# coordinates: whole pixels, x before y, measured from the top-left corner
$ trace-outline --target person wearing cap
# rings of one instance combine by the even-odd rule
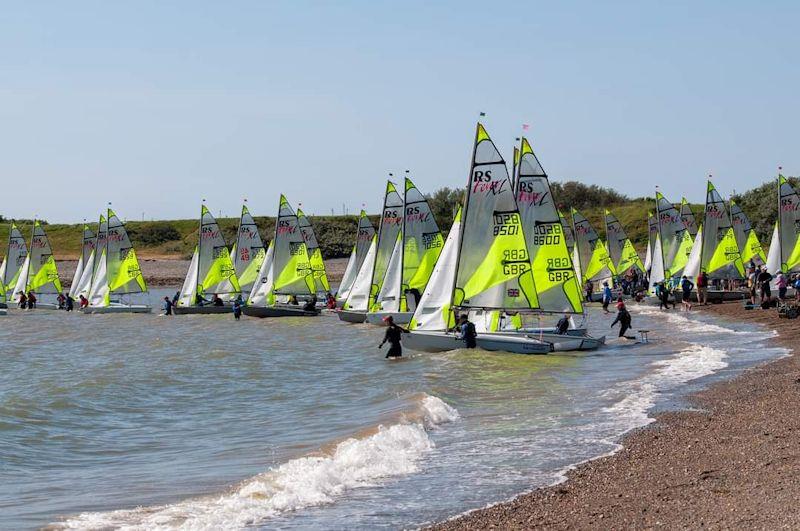
[[[408,333],[410,332],[394,323],[393,317],[390,315],[383,319],[387,324],[387,329],[383,340],[378,347],[380,349],[385,343],[389,343],[390,347],[385,358],[390,359],[394,359],[402,357],[401,334],[404,333]]]
[[[623,301],[619,301],[617,305],[618,312],[615,320],[611,323],[611,328],[613,328],[615,324],[619,322],[620,326],[619,337],[625,337],[625,333],[631,326],[631,314],[627,310]]]
[[[603,309],[606,314],[610,313],[608,307],[612,300],[612,293],[608,283],[608,281],[603,281],[603,286],[602,305]]]

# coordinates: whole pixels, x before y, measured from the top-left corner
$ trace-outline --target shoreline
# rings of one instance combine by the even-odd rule
[[[781,527],[798,526],[800,511],[795,501],[800,495],[800,454],[794,451],[796,434],[800,432],[800,359],[794,355],[800,339],[800,321],[779,319],[775,310],[744,310],[740,302],[698,307],[700,311],[741,321],[762,324],[778,332],[769,344],[789,349],[788,356],[751,367],[732,378],[712,383],[709,387],[688,395],[685,400],[689,408],[661,411],[652,415],[655,420],[622,436],[619,451],[575,465],[566,471],[564,482],[523,493],[512,499],[472,511],[432,525],[431,529],[466,529],[546,527],[552,529],[599,527],[607,528],[674,527]]]

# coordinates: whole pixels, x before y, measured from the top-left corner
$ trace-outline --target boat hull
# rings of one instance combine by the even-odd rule
[[[347,310],[339,310],[337,314],[340,320],[345,322],[357,324],[364,323],[366,320],[367,315],[366,312],[355,311]]]
[[[749,296],[745,291],[735,290],[708,290],[707,295],[707,302],[710,303],[717,304],[725,302],[740,301],[748,298]],[[690,297],[690,301],[694,303],[700,302],[697,290],[692,290]],[[679,304],[682,300],[682,291],[680,290],[673,291],[674,300]]]
[[[143,314],[152,312],[152,307],[144,305],[131,305],[111,304],[110,306],[102,307],[92,307],[90,306],[79,310],[86,314],[108,314],[131,313]]]
[[[287,307],[279,306],[267,307],[245,306],[243,309],[243,313],[248,316],[261,318],[278,317],[314,317],[320,314],[316,311],[306,311],[299,307]]]
[[[476,339],[477,347],[488,351],[498,351],[521,354],[547,354],[553,351],[553,345],[520,334],[490,333],[480,333]],[[403,336],[403,342],[406,347],[415,350],[426,352],[442,352],[465,348],[465,342],[457,338],[454,334],[437,331],[414,331]]]
[[[229,314],[233,312],[232,306],[218,306],[209,305],[205,306],[173,306],[173,313],[176,315],[190,315],[195,314],[202,315],[225,314]]]
[[[414,312],[370,312],[366,314],[366,323],[379,326],[388,326],[384,319],[390,316],[392,317],[395,324],[406,324],[410,323]]]

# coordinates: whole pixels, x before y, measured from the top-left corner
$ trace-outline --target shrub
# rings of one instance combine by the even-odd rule
[[[163,243],[182,239],[181,234],[174,226],[167,222],[152,222],[150,223],[143,223],[136,226],[131,226],[127,228],[128,233],[131,240],[134,245],[149,246],[157,246]]]

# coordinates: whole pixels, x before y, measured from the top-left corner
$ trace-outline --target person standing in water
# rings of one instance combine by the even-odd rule
[[[176,292],[172,299],[172,301],[173,307],[178,305],[178,303],[180,299],[180,291]]]
[[[698,303],[703,305],[707,305],[708,283],[708,276],[705,271],[701,271],[697,278],[697,284],[696,282],[698,297]]]
[[[165,296],[163,300],[163,304],[162,305],[164,310],[164,314],[165,316],[169,316],[173,315],[173,304],[171,300],[170,300],[168,296]]]
[[[409,333],[409,331],[395,324],[392,316],[390,315],[383,319],[387,324],[387,329],[383,340],[380,344],[378,348],[382,348],[384,344],[388,342],[390,346],[389,350],[384,358],[388,359],[394,359],[402,357],[401,336],[402,333]]]
[[[65,309],[68,313],[69,312],[73,311],[74,307],[74,299],[71,295],[67,294],[66,297],[66,304]]]
[[[612,302],[612,294],[611,290],[607,281],[604,281],[603,284],[602,301],[602,305],[603,309],[606,314],[610,313],[608,309],[609,304]]]
[[[691,292],[694,287],[694,283],[691,282],[686,275],[683,275],[680,283],[682,291],[682,306],[684,310],[689,311],[692,309],[691,298]]]
[[[459,339],[465,341],[465,347],[471,349],[476,347],[476,340],[477,334],[474,323],[470,322],[467,315],[463,313],[459,320]]]
[[[630,329],[631,325],[631,314],[627,310],[624,303],[620,301],[617,305],[618,313],[615,320],[611,323],[611,328],[613,328],[615,324],[619,322],[620,326],[619,337],[626,337],[625,332]]]
[[[239,321],[242,313],[242,309],[241,298],[238,298],[234,301],[233,306],[233,312],[235,320]]]

